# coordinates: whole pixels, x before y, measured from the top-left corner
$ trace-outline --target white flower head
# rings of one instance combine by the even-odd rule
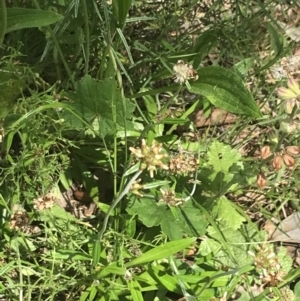
[[[196,80],[198,79],[198,75],[196,70],[195,70],[191,64],[186,63],[182,60],[179,60],[173,67],[175,74],[174,78],[175,77],[174,81],[177,83],[182,84],[186,82],[191,79]]]

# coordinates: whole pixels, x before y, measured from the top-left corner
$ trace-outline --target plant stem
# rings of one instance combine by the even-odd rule
[[[50,34],[51,38],[52,38],[58,53],[66,70],[67,73],[72,84],[72,85],[74,89],[76,85],[75,82],[74,77],[64,57],[64,55],[62,51],[58,41],[55,34],[50,26],[46,26],[46,27]],[[33,2],[36,8],[40,10],[40,7],[38,2],[36,1],[38,0],[33,0]]]
[[[110,215],[113,210],[127,193],[128,193],[132,185],[137,179],[141,174],[144,171],[142,170],[138,170],[127,184],[126,186],[122,192],[112,203],[103,221],[103,225],[98,235],[98,240],[101,240],[103,237],[105,230],[106,232],[108,222]]]
[[[86,2],[86,0],[82,0],[83,10],[85,22],[85,74],[88,74],[89,63],[90,49],[90,39],[89,34],[90,36],[89,29],[89,25],[88,12]]]
[[[4,40],[5,33],[7,28],[7,14],[6,3],[5,1],[7,0],[1,0],[2,19],[0,30],[0,46],[1,48]]]

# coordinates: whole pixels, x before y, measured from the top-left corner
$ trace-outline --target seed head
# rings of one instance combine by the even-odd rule
[[[291,156],[287,154],[283,154],[282,157],[284,164],[288,167],[293,167],[295,164],[295,159]]]
[[[262,159],[266,159],[267,158],[270,156],[271,156],[272,152],[271,154],[270,148],[267,144],[265,147],[264,145],[261,149],[261,153],[260,155]]]
[[[198,169],[199,165],[199,160],[192,154],[180,152],[179,153],[171,156],[170,158],[169,167],[170,171],[174,174],[187,175],[194,174],[194,172]]]
[[[168,170],[170,168],[165,164],[161,161],[169,156],[167,154],[162,151],[164,151],[161,143],[157,143],[156,141],[152,141],[152,143],[150,147],[147,145],[145,139],[142,139],[141,144],[141,148],[136,148],[130,147],[129,149],[136,158],[138,160],[142,163],[141,164],[140,166],[141,170],[147,169],[149,172],[151,178],[155,177],[154,176],[154,171],[156,171],[156,167],[158,167],[162,169]]]
[[[259,173],[257,177],[257,186],[261,188],[265,187],[267,182],[266,178],[263,173]]]
[[[276,155],[273,160],[272,163],[273,168],[276,170],[280,170],[282,167],[282,159],[281,155]]]
[[[300,147],[298,146],[290,146],[286,147],[286,153],[292,156],[296,156],[300,154]]]
[[[177,206],[182,204],[183,202],[184,201],[180,198],[176,198],[176,196],[175,192],[171,189],[166,190],[160,189],[160,190],[162,194],[162,201],[166,203],[171,206]]]
[[[144,185],[143,184],[139,184],[141,181],[141,179],[139,179],[133,183],[130,189],[132,192],[133,193],[141,197],[143,197],[143,194],[139,191],[142,190],[144,189]]]

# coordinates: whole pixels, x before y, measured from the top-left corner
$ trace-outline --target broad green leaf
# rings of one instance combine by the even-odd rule
[[[171,210],[166,210],[166,207],[165,209],[162,213],[161,211],[161,220],[160,225],[163,233],[164,233],[168,236],[170,240],[176,240],[182,238],[184,234],[185,225],[183,221],[179,219],[176,219],[172,213]],[[176,213],[178,213],[177,212],[176,208],[173,208]]]
[[[229,171],[230,167],[237,163],[240,160],[241,156],[237,150],[233,149],[228,145],[226,145],[216,140],[215,141],[214,140],[209,148],[207,156],[208,158],[208,165],[212,165],[215,173],[219,172],[223,172],[227,173]]]
[[[197,239],[193,237],[194,238],[186,238],[169,242],[166,243],[156,247],[150,250],[129,262],[125,264],[126,268],[136,265],[138,265],[150,262],[157,260],[166,258],[190,246]]]
[[[129,9],[131,5],[132,0],[113,0],[112,3],[113,9],[113,13],[115,18],[118,22],[118,27],[123,28],[126,20]]]
[[[220,248],[221,247],[220,243],[214,240],[207,238],[201,242],[199,249],[199,251],[202,256],[206,256],[212,253],[213,253],[217,252]]]
[[[137,214],[139,218],[146,227],[151,227],[160,225],[163,232],[172,240],[181,239],[184,233],[185,233],[191,236],[200,236],[204,235],[208,221],[201,213],[198,208],[194,206],[193,202],[187,202],[181,207],[176,207],[172,208],[176,211],[177,218],[175,218],[170,209],[164,204],[158,204],[151,199],[143,198],[138,198],[136,199],[131,199],[127,208],[128,213],[133,215]]]
[[[97,278],[100,279],[105,277],[110,274],[116,275],[120,275],[124,276],[126,272],[126,269],[117,265],[117,262],[115,262],[107,266],[103,267],[97,275]]]
[[[218,38],[220,34],[217,30],[211,29],[209,29],[203,33],[199,36],[193,49],[193,50],[196,54],[194,57],[193,67],[196,69],[198,68],[203,59],[211,50],[218,42]]]
[[[147,270],[145,271],[140,274],[136,274],[134,275],[134,279],[138,280],[137,281],[146,283],[148,285],[152,286],[156,286],[157,284],[157,283],[149,273]]]
[[[229,200],[224,196],[222,196],[222,197],[216,200],[213,207],[212,212],[213,217],[217,220],[220,220],[221,223],[230,227],[235,230],[239,229],[243,223],[244,222],[246,221],[245,217],[241,216],[236,210]]]
[[[267,29],[270,36],[270,40],[271,48],[274,52],[275,57],[277,57],[281,55],[283,50],[283,36],[279,34],[277,29],[274,28],[271,24],[272,23],[267,23]]]
[[[207,225],[208,225],[208,221],[205,216],[200,210],[199,208],[195,206],[195,203],[190,200],[190,201],[186,202],[182,207],[176,208],[179,219],[179,220],[184,221],[184,232],[191,236],[198,236],[196,237],[202,236],[205,234]]]
[[[176,220],[173,216],[169,209],[163,204],[158,204],[151,199],[143,198],[144,199],[139,199],[133,202],[129,202],[127,210],[131,215],[138,214],[139,219],[148,227],[151,227],[160,225],[164,233],[167,234],[170,239],[181,239],[184,232],[184,224],[180,220]]]
[[[276,254],[278,258],[279,263],[281,267],[281,271],[288,273],[292,268],[293,263],[293,259],[289,256],[287,256],[286,249],[286,248],[281,246],[277,252],[276,253]]]
[[[229,146],[214,140],[209,149],[207,154],[208,160],[202,167],[201,172],[199,176],[199,180],[201,181],[201,186],[205,187],[205,192],[211,191],[215,193],[222,194],[231,189],[234,185],[240,181],[243,164],[239,161],[241,157],[237,150],[233,149]]]
[[[86,74],[76,85],[76,93],[68,93],[68,96],[74,101],[70,105],[97,131],[104,137],[107,135],[113,135],[117,132],[117,127],[123,128],[126,120],[131,119],[135,107],[132,103],[125,99],[126,111],[124,115],[123,109],[122,98],[120,91],[116,86],[115,80],[111,78],[107,78],[102,81],[97,81]],[[67,112],[63,116],[63,117],[73,129],[81,129],[85,126],[82,120]],[[128,130],[132,129],[132,122],[127,122],[127,128]],[[116,114],[116,119],[114,122],[114,114]]]
[[[133,215],[138,214],[139,218],[143,223],[146,226],[150,228],[150,227],[157,226],[160,224],[162,216],[165,211],[162,207],[163,206],[158,206],[154,200],[153,199],[143,198],[142,199],[136,198],[137,199],[132,198],[128,204],[127,211],[129,214]]]
[[[224,227],[220,229],[224,238],[226,239],[227,245],[234,256],[234,258],[228,255],[224,248],[221,248],[219,252],[215,255],[215,259],[219,262],[226,266],[233,266],[237,264],[241,267],[248,265],[253,263],[253,258],[248,253],[249,249],[254,247],[250,243],[259,242],[264,240],[263,235],[259,233],[257,229],[251,224],[244,224],[237,231],[229,227]],[[218,232],[211,226],[207,228],[208,234],[211,239],[214,239],[222,245],[222,238]]]
[[[258,118],[262,116],[259,108],[255,102],[249,90],[245,86],[241,78],[231,71],[221,67],[211,66],[213,67],[207,67],[199,70],[199,76],[198,80],[190,83],[190,92],[205,96],[213,105],[232,113],[246,115]]]
[[[250,69],[253,67],[254,63],[254,59],[252,56],[251,58],[247,58],[239,62],[232,67],[232,70],[242,76],[246,76]]]
[[[40,27],[50,25],[62,19],[63,16],[50,11],[45,11],[36,9],[14,8],[7,8],[7,22],[6,33],[21,29],[26,28]],[[0,20],[0,27],[2,26],[2,22]],[[0,9],[0,14],[2,17],[2,13]]]
[[[153,275],[157,282],[164,286],[168,291],[175,292],[180,292],[180,287],[178,283],[178,281],[173,275],[169,275],[165,270],[162,269],[161,270],[159,266],[151,266],[150,271],[151,269],[151,275]]]
[[[300,282],[298,281],[295,286],[294,289],[294,293],[297,298],[300,298]]]
[[[156,115],[158,110],[157,108],[157,104],[155,100],[151,95],[148,95],[143,97],[144,103],[147,109],[147,112],[153,114],[154,117]]]

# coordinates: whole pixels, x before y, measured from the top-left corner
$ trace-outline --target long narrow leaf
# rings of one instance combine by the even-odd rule
[[[126,21],[127,16],[129,9],[131,5],[132,0],[113,0],[113,4],[112,2],[113,8],[113,13],[115,18],[118,22],[119,26],[121,29],[123,28]]]
[[[138,265],[146,263],[165,258],[174,254],[190,246],[196,239],[197,238],[184,238],[186,239],[175,240],[159,246],[154,248],[129,262],[125,265],[127,268],[136,265]]]
[[[63,16],[50,11],[46,11],[34,9],[16,8],[7,8],[7,22],[6,33],[25,28],[40,27],[49,25],[54,23],[58,21],[63,18]],[[0,11],[0,15],[2,14]]]
[[[133,301],[144,301],[141,291],[141,288],[138,282],[134,280],[132,280],[128,282],[128,287],[130,291]]]

